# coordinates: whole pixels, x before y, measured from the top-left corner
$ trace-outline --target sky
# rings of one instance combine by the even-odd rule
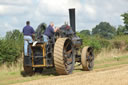
[[[109,22],[112,25],[116,27],[118,27],[118,25],[123,25],[123,21],[121,16],[119,16],[125,12],[128,12],[128,0],[0,0],[0,36],[5,36],[5,35],[7,31],[11,31],[14,29],[19,29],[22,33],[22,30],[25,25],[26,21],[30,21],[33,28],[36,29],[39,24],[43,22],[44,22],[47,24],[51,23],[49,22],[54,22],[55,26],[59,27],[65,23],[63,22],[69,22],[69,14],[68,9],[71,8],[75,8],[76,10],[76,30],[79,31],[88,29],[90,30],[96,26],[98,24],[103,21],[105,22]]]

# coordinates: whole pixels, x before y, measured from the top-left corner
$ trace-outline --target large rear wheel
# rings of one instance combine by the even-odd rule
[[[82,64],[83,70],[88,71],[92,70],[94,66],[94,59],[93,48],[91,47],[86,46],[86,48],[85,46],[82,50],[81,58],[81,62]]]
[[[66,75],[72,73],[72,72],[74,68],[75,59],[74,56],[74,50],[73,45],[71,40],[67,38],[61,38],[57,39],[57,40],[54,47],[54,63],[56,70],[57,73],[61,75],[64,74],[62,75]]]

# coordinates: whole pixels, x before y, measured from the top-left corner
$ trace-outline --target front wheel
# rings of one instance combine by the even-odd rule
[[[94,59],[93,48],[91,47],[86,46],[86,48],[85,46],[82,50],[81,59],[82,66],[84,71],[89,71],[93,69],[94,65]]]

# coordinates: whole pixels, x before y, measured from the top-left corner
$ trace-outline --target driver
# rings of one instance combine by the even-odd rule
[[[46,29],[43,36],[44,40],[44,42],[48,42],[49,38],[54,37],[54,32],[55,32],[60,28],[55,28],[54,30],[53,26],[54,28],[54,23],[52,21],[50,24]]]

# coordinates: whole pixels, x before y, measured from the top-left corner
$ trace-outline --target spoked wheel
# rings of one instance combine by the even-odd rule
[[[72,72],[74,68],[75,59],[74,56],[74,50],[71,40],[66,38],[61,38],[57,39],[57,40],[54,47],[54,63],[56,70],[57,73],[60,74],[64,74],[64,75],[72,73]]]
[[[81,61],[83,69],[83,70],[88,71],[92,70],[94,66],[94,59],[93,48],[86,46],[88,47],[84,47],[82,51],[81,57]]]
[[[33,74],[33,68],[30,66],[24,66],[24,70],[27,75],[32,76]]]

